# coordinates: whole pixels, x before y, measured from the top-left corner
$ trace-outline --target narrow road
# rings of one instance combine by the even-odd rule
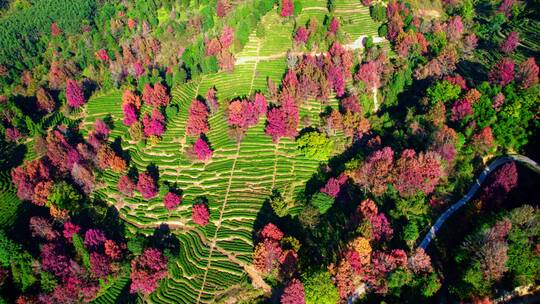
[[[516,154],[502,157],[499,158],[489,164],[478,177],[475,184],[470,189],[464,197],[450,207],[442,214],[439,217],[435,223],[431,228],[418,247],[426,250],[432,239],[436,237],[437,232],[448,218],[451,216],[471,199],[480,188],[481,185],[485,180],[489,174],[505,163],[513,161],[519,162],[530,168],[532,170],[539,174],[540,174],[540,166],[535,161],[525,156]]]

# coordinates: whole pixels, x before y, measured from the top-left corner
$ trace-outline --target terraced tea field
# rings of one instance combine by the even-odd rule
[[[229,287],[245,281],[249,276],[253,280],[259,279],[251,264],[253,244],[252,236],[254,223],[264,201],[275,187],[291,198],[303,192],[305,183],[317,170],[319,163],[298,154],[294,139],[282,139],[276,144],[264,133],[265,119],[261,118],[258,125],[250,129],[240,142],[229,137],[225,114],[226,106],[230,100],[258,92],[266,92],[267,77],[279,83],[286,69],[286,60],[282,54],[291,47],[292,22],[284,23],[278,19],[277,12],[273,11],[262,19],[267,32],[264,38],[257,38],[253,32],[248,43],[240,54],[236,54],[237,62],[234,72],[206,75],[172,90],[172,104],[178,106],[179,110],[175,116],[168,119],[167,129],[159,142],[147,145],[130,143],[126,127],[122,125],[121,92],[115,92],[91,99],[86,107],[86,117],[82,128],[88,130],[96,118],[111,116],[114,126],[110,140],[120,140],[123,149],[128,150],[131,158],[130,163],[141,172],[149,166],[156,166],[159,171],[159,183],[162,189],[165,184],[175,185],[183,191],[183,203],[175,210],[169,213],[164,207],[162,201],[164,190],[155,198],[147,201],[138,196],[126,198],[119,193],[116,186],[119,176],[109,171],[104,174],[105,186],[96,191],[96,195],[117,208],[121,216],[131,228],[149,234],[162,225],[167,225],[180,241],[179,253],[170,272],[170,277],[163,281],[159,289],[146,300],[153,303],[209,303]],[[197,139],[186,135],[185,126],[191,101],[198,96],[204,96],[211,87],[216,87],[220,109],[210,117],[210,131],[206,134],[214,152],[212,159],[206,163],[189,160],[185,155],[185,150]],[[197,226],[191,219],[191,206],[196,197],[206,197],[211,215],[210,223],[204,227]],[[312,125],[318,125],[323,105],[314,99],[302,103],[300,117],[308,118]],[[369,18],[370,25],[363,34],[371,35],[376,26]],[[303,14],[311,14],[312,10],[305,4]],[[361,12],[362,18],[369,17],[369,13]],[[319,5],[327,1],[309,1]],[[356,2],[355,13],[361,6]],[[104,297],[100,303],[105,303],[108,297]],[[330,105],[336,106],[335,99]]]

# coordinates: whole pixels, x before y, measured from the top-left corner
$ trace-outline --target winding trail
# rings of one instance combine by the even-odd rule
[[[525,156],[516,154],[498,158],[489,164],[477,178],[475,183],[469,190],[466,195],[462,197],[459,201],[455,203],[442,214],[439,217],[435,223],[431,228],[418,247],[426,250],[432,239],[436,237],[436,233],[450,216],[451,216],[471,199],[480,188],[481,184],[484,182],[488,175],[499,167],[508,162],[515,161],[521,163],[540,175],[540,166],[533,160]]]

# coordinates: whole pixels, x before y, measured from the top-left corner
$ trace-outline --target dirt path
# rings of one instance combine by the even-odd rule
[[[471,199],[480,188],[481,185],[490,174],[499,167],[508,162],[515,161],[522,163],[540,175],[540,166],[531,159],[522,155],[516,154],[514,155],[510,155],[498,158],[488,165],[478,177],[473,185],[465,196],[451,206],[442,214],[440,216],[424,238],[418,248],[426,249],[430,243],[436,236],[437,231],[441,228],[445,221],[463,206]]]
[[[216,225],[215,232],[211,242],[210,243],[210,248],[208,256],[208,260],[203,277],[203,281],[201,285],[201,289],[198,295],[197,300],[197,304],[199,303],[205,286],[208,272],[211,265],[211,261],[213,251],[216,247],[218,233],[221,226],[223,220],[223,216],[227,203],[228,198],[232,184],[232,182],[236,165],[240,152],[240,148],[241,144],[239,142],[237,145],[236,157],[234,159],[229,178],[228,184],[221,209],[218,221]]]

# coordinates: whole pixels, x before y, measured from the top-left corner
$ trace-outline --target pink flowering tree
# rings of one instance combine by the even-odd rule
[[[397,161],[395,173],[394,185],[402,197],[410,197],[415,195],[420,191],[427,195],[434,191],[435,187],[438,183],[442,175],[440,156],[434,152],[428,152],[417,155],[415,151],[411,149],[407,149],[402,152],[401,158]]]
[[[96,58],[101,61],[105,62],[109,61],[109,56],[106,50],[102,48],[97,52],[96,53]]]
[[[162,106],[166,106],[170,103],[171,98],[165,86],[158,82],[157,81],[154,85],[153,92],[153,105],[158,107]]]
[[[219,105],[216,94],[216,89],[214,88],[210,88],[207,92],[205,96],[206,102],[208,106],[211,113],[215,113],[218,110],[219,106]]]
[[[519,42],[519,34],[513,30],[500,45],[500,49],[503,53],[508,54],[512,53],[517,47]]]
[[[134,190],[138,187],[128,175],[124,175],[119,178],[117,186],[118,190],[123,194],[129,197],[132,197]]]
[[[386,190],[388,185],[392,180],[391,174],[393,169],[394,161],[394,152],[389,146],[382,149],[374,152],[373,152],[359,168],[353,172],[352,177],[355,182],[361,186],[379,196],[383,194]]]
[[[157,194],[158,189],[156,181],[151,175],[145,172],[141,172],[138,177],[137,188],[141,195],[144,199],[150,199],[156,196]]]
[[[303,26],[297,29],[295,34],[294,39],[297,44],[303,44],[307,42],[309,35],[308,30]]]
[[[72,223],[73,222],[67,221],[69,222],[65,222],[63,226],[63,230],[62,234],[67,241],[70,242],[71,242],[73,235],[79,233],[80,229],[81,229],[80,226],[77,225]]]
[[[84,93],[81,87],[75,80],[71,79],[67,79],[66,82],[66,96],[67,104],[72,108],[78,108],[83,105],[86,101],[84,95]]]
[[[104,233],[99,229],[90,229],[86,231],[84,238],[84,244],[87,248],[91,249],[95,249],[104,243],[107,239]]]
[[[463,119],[472,115],[473,113],[472,103],[469,100],[465,99],[460,99],[454,103],[452,108],[451,111],[451,118],[449,118],[453,121],[459,121]]]
[[[265,133],[273,138],[274,143],[278,141],[280,137],[289,137],[293,138],[298,134],[297,130],[299,121],[299,111],[298,107],[295,103],[291,96],[285,96],[282,101],[281,107],[272,108],[271,110],[267,112],[267,124],[265,129]]]
[[[483,193],[481,197],[483,201],[498,201],[504,198],[508,192],[517,187],[518,183],[518,175],[517,168],[514,162],[510,162],[502,166],[490,176],[489,181],[487,185],[483,187]]]
[[[127,126],[131,126],[132,125],[138,121],[137,111],[134,105],[132,104],[124,104],[122,108],[124,116],[123,123],[123,124]]]
[[[284,292],[281,297],[281,304],[305,304],[305,294],[304,287],[302,283],[302,282],[295,278],[285,287]]]
[[[446,26],[446,31],[447,37],[449,41],[453,41],[461,39],[462,36],[464,31],[464,27],[463,25],[461,16],[457,15],[458,16],[451,17]]]
[[[225,26],[222,31],[220,36],[219,41],[221,45],[222,49],[228,49],[232,44],[234,40],[234,31],[231,27],[227,26]]]
[[[332,36],[336,35],[338,30],[339,30],[340,24],[337,18],[333,17],[329,25],[328,30],[328,34]]]
[[[192,220],[197,224],[201,226],[205,226],[208,224],[210,216],[208,208],[205,203],[195,203],[192,208]]]
[[[165,207],[168,211],[172,211],[173,210],[180,204],[182,200],[182,196],[177,194],[173,192],[167,192],[164,197],[163,199],[163,203]]]
[[[360,81],[364,83],[369,90],[378,89],[381,85],[380,81],[379,64],[375,61],[371,61],[361,65],[358,71],[353,78],[357,81]]]
[[[538,65],[537,65],[534,57],[530,57],[519,65],[517,73],[517,78],[519,82],[521,87],[526,89],[535,84],[538,83],[538,79],[539,69]]]
[[[197,136],[201,134],[208,132],[209,128],[208,120],[209,112],[207,107],[204,103],[197,99],[194,99],[191,104],[189,111],[189,115],[186,126],[186,131],[189,136]]]
[[[159,137],[163,134],[165,127],[165,119],[162,113],[158,109],[154,108],[150,116],[146,113],[143,118],[144,133],[146,137],[154,136]]]
[[[294,10],[293,0],[281,0],[281,8],[280,15],[283,17],[293,16]]]
[[[331,177],[327,182],[324,187],[320,188],[320,192],[324,193],[334,198],[336,198],[338,195],[340,191],[341,186],[347,181],[347,177],[345,174],[341,174],[338,178]]]
[[[498,9],[498,12],[503,13],[507,18],[511,16],[512,10],[515,3],[515,0],[502,0],[500,5]]]
[[[284,237],[284,233],[275,225],[272,223],[267,223],[260,233],[261,237],[265,239],[270,239],[275,241],[279,241]]]
[[[202,138],[198,138],[196,142],[194,144],[192,149],[192,153],[201,161],[205,161],[211,158],[213,154],[213,152],[206,141]]]
[[[130,292],[135,293],[139,292],[145,295],[152,293],[157,287],[160,280],[166,277],[168,273],[167,268],[167,260],[160,250],[153,248],[146,248],[142,254],[131,261],[131,272],[130,276],[131,280]]]
[[[488,78],[491,83],[503,86],[505,86],[514,80],[514,71],[515,65],[511,58],[504,58],[496,64],[494,66],[488,75]]]
[[[233,128],[238,129],[242,131],[246,131],[250,127],[257,125],[260,117],[266,113],[267,102],[263,94],[257,93],[253,99],[247,100],[244,99],[240,100],[235,100],[229,103],[228,110],[228,125]]]

